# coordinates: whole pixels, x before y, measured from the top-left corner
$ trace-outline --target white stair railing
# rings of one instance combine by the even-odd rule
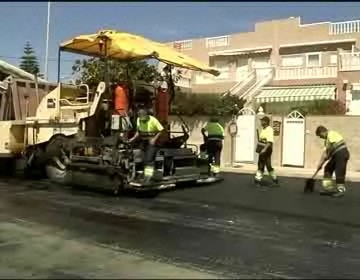
[[[237,83],[226,92],[223,95],[223,97],[230,95],[238,95],[241,91],[245,90],[254,83],[256,82],[256,72],[257,71],[253,70],[249,72],[246,77]]]
[[[246,100],[246,102],[244,106],[247,104],[252,102],[252,100],[262,88],[264,86],[270,82],[273,79],[274,75],[274,70],[272,67],[270,70],[269,68],[269,73],[259,80],[243,94],[243,95],[239,97],[242,98]]]

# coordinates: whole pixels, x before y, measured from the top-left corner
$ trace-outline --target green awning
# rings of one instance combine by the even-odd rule
[[[320,86],[310,86],[278,87],[268,87],[264,88],[260,94],[256,98],[256,103],[286,102],[302,101],[325,100],[336,100],[336,86],[332,85],[322,85]]]

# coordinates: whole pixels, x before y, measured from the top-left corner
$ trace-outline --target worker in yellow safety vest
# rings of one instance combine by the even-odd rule
[[[273,129],[270,125],[270,121],[269,117],[265,116],[260,120],[261,122],[262,129],[259,135],[257,144],[256,151],[259,154],[258,159],[258,169],[255,175],[255,183],[260,186],[262,181],[265,169],[266,168],[273,182],[278,186],[278,179],[274,170],[271,163],[271,158],[273,149],[274,137],[274,133]]]
[[[149,115],[148,111],[145,109],[140,109],[138,113],[138,117],[136,123],[136,127],[137,129],[135,135],[129,140],[130,144],[139,138],[145,142],[146,149],[144,174],[144,178],[146,182],[150,182],[153,177],[154,173],[154,163],[158,147],[157,148],[158,141],[164,129],[160,122],[153,116]]]
[[[212,117],[206,125],[202,130],[203,137],[206,139],[206,144],[208,156],[209,164],[209,168],[210,174],[215,175],[213,176],[218,176],[220,172],[221,157],[222,147],[223,149],[224,130],[223,126],[219,123],[218,118]]]
[[[320,194],[328,194],[334,197],[339,197],[343,196],[346,190],[345,183],[347,163],[350,157],[349,151],[343,137],[336,131],[330,130],[323,126],[318,126],[316,130],[316,136],[317,136],[324,140],[324,151],[321,156],[321,158],[318,165],[318,169],[321,169],[324,163],[327,161],[327,163],[324,168],[324,176],[322,182],[323,189]],[[333,184],[332,178],[334,171],[336,178],[336,185]]]

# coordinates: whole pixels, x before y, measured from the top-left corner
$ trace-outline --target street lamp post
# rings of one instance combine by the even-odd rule
[[[47,24],[46,41],[45,59],[45,71],[44,69],[45,80],[47,80],[48,76],[48,60],[49,44],[49,40],[50,22],[50,11],[51,3],[52,2],[48,1],[47,12]]]

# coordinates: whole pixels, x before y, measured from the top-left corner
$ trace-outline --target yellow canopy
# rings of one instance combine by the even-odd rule
[[[65,51],[92,56],[105,56],[113,59],[128,60],[138,60],[148,58],[155,58],[168,64],[197,71],[207,72],[213,75],[218,76],[220,73],[216,70],[199,61],[179,52],[176,50],[164,44],[150,40],[140,36],[124,32],[121,32],[113,30],[102,30],[95,34],[83,35],[78,36],[68,41],[61,43],[60,49]]]

